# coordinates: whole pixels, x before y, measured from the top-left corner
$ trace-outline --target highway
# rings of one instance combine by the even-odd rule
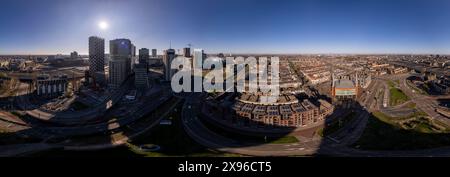
[[[164,104],[172,98],[172,91],[166,87],[162,87],[156,84],[149,93],[138,99],[141,101],[133,103],[133,106],[127,105],[122,105],[128,108],[123,117],[118,117],[107,122],[94,123],[75,126],[35,125],[29,125],[16,117],[10,116],[8,114],[0,112],[0,116],[4,116],[8,118],[7,120],[0,119],[0,127],[4,124],[9,126],[8,129],[24,136],[39,137],[44,140],[40,143],[33,143],[26,145],[20,144],[4,146],[0,146],[0,156],[7,156],[21,154],[28,152],[34,152],[61,146],[74,149],[89,149],[108,148],[125,143],[129,138],[137,136],[143,132],[158,124],[161,119],[171,111],[177,102],[173,105],[164,110],[157,110]],[[61,137],[67,141],[56,140],[60,143],[45,143],[55,139],[60,139]],[[161,115],[156,117],[152,114],[148,116],[150,112],[160,112],[163,111]],[[75,137],[80,137],[90,135],[89,138],[85,137],[80,139]],[[126,131],[127,137],[123,135]]]
[[[162,104],[170,98],[170,92],[160,92],[163,94],[159,94],[157,91],[156,93],[141,99],[145,101],[138,104],[134,104],[131,108],[127,110],[126,114],[111,121],[105,122],[96,123],[88,124],[80,126],[73,126],[69,127],[65,126],[57,127],[59,126],[43,126],[37,127],[41,130],[52,134],[53,138],[77,136],[94,134],[96,133],[110,131],[117,129],[123,126],[126,126],[141,118],[148,113],[153,111]],[[158,101],[154,101],[156,97]],[[157,89],[163,89],[159,88],[154,88]]]

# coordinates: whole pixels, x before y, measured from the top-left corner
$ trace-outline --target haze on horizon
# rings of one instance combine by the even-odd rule
[[[169,48],[169,42],[175,50],[193,44],[192,48],[203,48],[208,53],[262,53],[295,54],[335,53],[376,54],[386,53],[401,54],[450,54],[450,25],[448,21],[450,14],[450,1],[440,0],[340,0],[301,0],[297,1],[255,0],[131,0],[79,0],[75,1],[59,0],[41,0],[37,1],[21,0],[3,0],[0,9],[0,55],[9,54],[67,54],[74,50],[87,55],[88,45],[88,37],[94,35],[102,37],[107,41],[117,38],[129,38],[139,48],[156,48],[160,50]],[[109,51],[108,42],[105,51]]]

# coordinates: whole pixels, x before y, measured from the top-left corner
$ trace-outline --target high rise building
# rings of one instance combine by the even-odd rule
[[[131,44],[131,54],[132,56],[136,56],[136,46],[133,44]]]
[[[157,57],[157,49],[152,49],[152,57]]]
[[[139,63],[143,63],[147,64],[149,59],[149,49],[145,48],[141,48],[139,51]]]
[[[140,64],[135,64],[135,84],[136,88],[140,90],[144,90],[148,88],[149,87],[148,76],[147,69],[147,65],[144,63],[138,63]]]
[[[146,68],[146,71],[148,71],[149,65],[149,49],[145,48],[141,48],[139,51],[139,64],[143,64]]]
[[[131,66],[130,68],[131,63],[132,53],[132,45],[130,40],[128,39],[116,39],[110,41],[110,51],[109,74],[109,86],[112,88],[116,88],[120,86],[126,79],[131,72]]]
[[[104,72],[105,56],[104,47],[105,49],[105,43],[104,39],[99,37],[94,36],[90,36],[92,37],[89,37],[89,72],[90,76],[92,76],[97,72]]]
[[[183,56],[189,58],[191,57],[191,53],[190,48],[183,48]]]
[[[164,51],[163,61],[164,65],[164,73],[165,79],[166,81],[170,81],[174,71],[170,68],[172,60],[176,57],[174,49],[169,49]]]
[[[194,49],[193,56],[193,67],[196,68],[200,69],[202,68],[204,53],[205,52],[201,49]]]
[[[134,70],[134,65],[136,62],[136,48],[134,44],[131,44],[131,56],[129,64],[130,64],[129,67],[130,69],[129,74],[131,74]]]

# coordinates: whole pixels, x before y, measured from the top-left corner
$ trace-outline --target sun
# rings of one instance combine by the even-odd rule
[[[107,22],[105,21],[101,21],[98,23],[98,27],[102,30],[104,30],[108,29],[109,26]]]

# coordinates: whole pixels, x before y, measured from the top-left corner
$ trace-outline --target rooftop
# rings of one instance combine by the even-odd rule
[[[354,88],[355,86],[354,82],[348,79],[341,79],[334,81],[335,88],[341,88],[339,89],[350,88]]]

